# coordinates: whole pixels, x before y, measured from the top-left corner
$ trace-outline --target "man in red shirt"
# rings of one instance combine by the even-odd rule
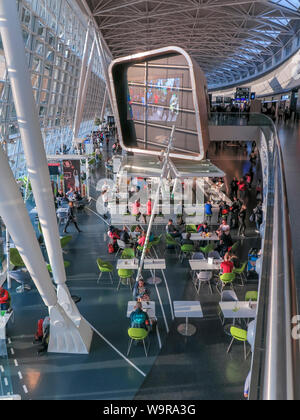
[[[221,269],[223,274],[225,274],[232,273],[232,272],[234,268],[234,264],[230,260],[230,256],[227,254],[225,254],[224,260],[221,264]]]
[[[5,311],[9,309],[9,295],[7,291],[5,289],[0,286],[0,309]]]

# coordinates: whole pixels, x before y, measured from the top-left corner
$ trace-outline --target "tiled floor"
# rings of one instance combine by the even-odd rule
[[[23,295],[13,294],[13,304],[16,315],[16,323],[8,328],[8,333],[12,342],[9,346],[15,353],[10,357],[14,392],[26,399],[139,399],[143,398],[172,399],[242,399],[243,384],[249,370],[250,360],[244,362],[242,345],[236,344],[228,356],[226,352],[230,339],[224,332],[217,315],[218,294],[210,295],[206,287],[201,291],[200,300],[206,317],[202,320],[192,322],[197,328],[196,336],[185,338],[178,334],[176,328],[182,320],[172,321],[165,287],[162,283],[159,288],[170,331],[167,336],[155,289],[151,287],[151,297],[156,301],[159,329],[164,349],[159,353],[157,337],[153,334],[149,358],[145,358],[142,347],[134,347],[129,359],[140,371],[128,363],[109,345],[95,333],[90,355],[79,356],[48,354],[38,357],[36,353],[37,349],[32,343],[33,335],[36,329],[37,320],[46,315],[46,310],[39,295],[35,289]],[[117,281],[112,287],[108,279],[97,285],[98,272],[96,258],[113,261],[113,257],[108,254],[105,239],[107,227],[92,207],[88,214],[79,216],[79,225],[84,233],[78,234],[72,227],[68,230],[74,236],[65,259],[71,262],[71,267],[67,269],[68,284],[73,295],[78,295],[82,298],[78,306],[81,313],[120,353],[126,354],[128,339],[127,333],[128,323],[126,316],[127,301],[131,299],[129,289],[123,288],[116,292]],[[195,300],[197,296],[189,278],[187,263],[181,264],[172,251],[162,252],[167,261],[166,274],[170,289],[172,300]],[[247,160],[238,158],[233,161],[233,157],[225,153],[216,158],[216,163],[232,177],[232,168],[239,176],[247,170]],[[243,241],[243,246],[240,256],[241,260],[246,259],[248,249],[258,244],[258,240],[252,229],[247,232],[249,237]],[[243,300],[245,289],[236,288],[238,296]],[[102,173],[101,169],[94,174],[94,183]],[[255,282],[250,288],[257,288]]]

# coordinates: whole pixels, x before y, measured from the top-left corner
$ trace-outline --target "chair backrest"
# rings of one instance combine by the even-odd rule
[[[206,281],[211,279],[212,277],[212,272],[210,271],[202,271],[198,273],[197,274],[197,278],[200,280]]]
[[[200,260],[205,259],[205,257],[203,253],[201,252],[195,252],[192,257],[192,260]]]
[[[226,290],[222,292],[221,297],[221,302],[237,302],[238,300],[238,298],[235,292],[236,291],[230,290]]]
[[[25,265],[20,255],[18,250],[15,248],[11,248],[10,251],[10,260],[11,264],[17,267],[24,267]]]
[[[126,245],[124,241],[117,239],[117,243],[119,247],[119,248],[124,249],[126,248]]]
[[[189,233],[197,233],[197,229],[196,225],[186,225],[186,232]]]
[[[220,277],[221,280],[225,282],[230,282],[234,281],[235,277],[235,273],[224,273],[226,274],[222,274]]]
[[[130,259],[135,258],[135,253],[134,249],[130,248],[125,248],[122,253],[121,258],[122,259]]]
[[[221,257],[218,251],[212,251],[208,253],[208,258],[221,259]]]
[[[181,248],[182,252],[193,252],[194,250],[194,245],[186,244],[184,246],[183,244]]]

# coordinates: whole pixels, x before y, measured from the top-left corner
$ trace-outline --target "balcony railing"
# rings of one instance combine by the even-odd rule
[[[272,120],[261,114],[248,114],[242,115],[225,113],[223,114],[212,114],[210,121],[210,125],[229,126],[257,126],[261,129],[258,141],[261,155],[264,183],[264,204],[265,214],[262,238],[262,260],[260,274],[259,299],[256,323],[256,336],[252,362],[252,368],[250,400],[300,400],[299,372],[300,362],[300,334],[298,334],[297,321],[299,317],[296,281],[294,269],[289,211],[283,156],[276,128]]]

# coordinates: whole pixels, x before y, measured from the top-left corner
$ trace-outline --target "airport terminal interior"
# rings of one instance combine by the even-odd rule
[[[300,224],[298,212],[300,200],[300,0],[0,0],[0,400],[191,401],[214,400],[299,400],[300,338],[299,329],[300,279]]]

